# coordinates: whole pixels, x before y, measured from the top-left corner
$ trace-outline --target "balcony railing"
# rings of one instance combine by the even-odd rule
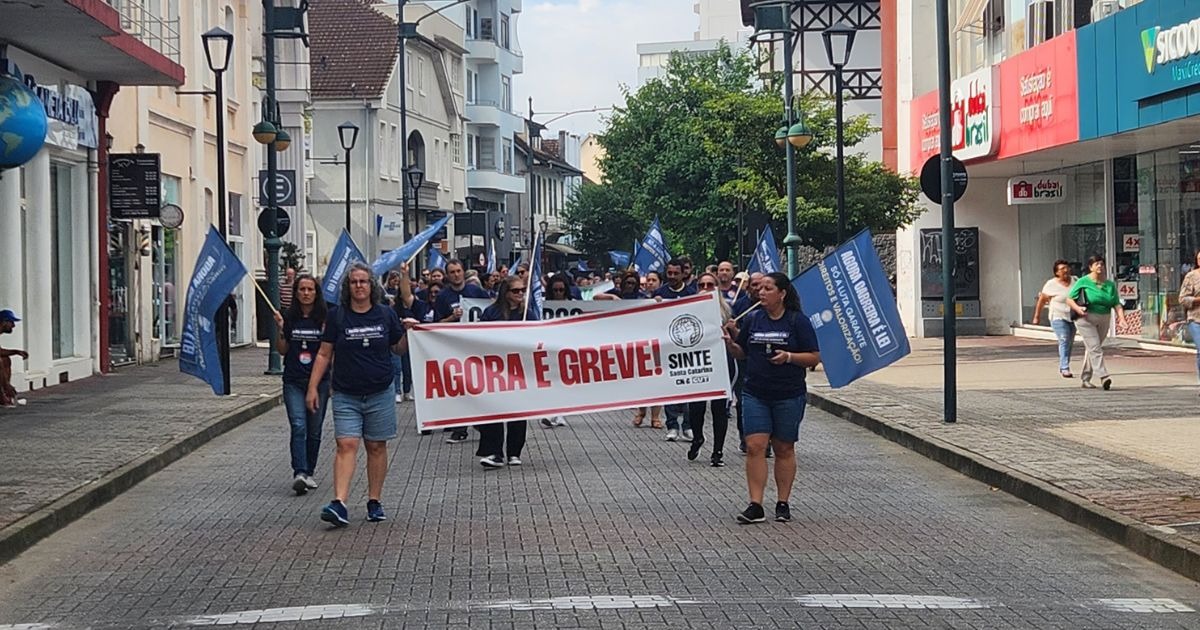
[[[164,19],[154,14],[139,0],[104,0],[117,11],[120,16],[122,29],[149,47],[177,64],[181,63],[179,19]]]

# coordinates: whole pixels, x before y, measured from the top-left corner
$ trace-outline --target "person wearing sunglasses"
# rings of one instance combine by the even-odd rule
[[[576,293],[575,287],[566,273],[559,273],[549,277],[546,283],[545,301],[557,301],[576,300],[580,299]],[[566,426],[565,416],[557,416],[553,419],[543,418],[540,422],[544,428],[551,428],[557,426]]]
[[[713,418],[713,443],[710,463],[712,467],[724,467],[723,448],[726,438],[729,416],[729,398],[722,398],[709,401]],[[704,428],[706,401],[696,401],[687,404],[687,419],[693,433],[693,439],[687,455],[689,461],[694,461],[705,443]],[[698,295],[716,292],[719,287],[717,276],[712,273],[704,272],[697,279]],[[724,298],[718,300],[723,325],[731,320],[731,309]],[[727,356],[730,374],[734,373],[732,359]]]
[[[619,300],[648,299],[649,297],[641,288],[641,279],[636,271],[628,271],[621,275],[618,283],[614,288],[592,297],[596,300]]]
[[[520,456],[526,442],[527,430],[527,421],[518,421],[493,423],[478,426],[480,437],[478,454],[482,456],[479,464],[490,469],[522,465]],[[526,280],[516,276],[510,276],[501,280],[497,288],[497,296],[494,302],[483,311],[479,321],[535,321],[539,319],[536,306],[532,304],[526,305]]]

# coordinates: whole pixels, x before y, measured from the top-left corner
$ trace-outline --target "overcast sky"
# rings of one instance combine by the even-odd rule
[[[524,115],[528,107],[527,98],[532,95],[536,121],[544,122],[554,116],[537,112],[561,112],[610,106],[621,101],[620,84],[636,86],[638,60],[636,45],[645,42],[691,40],[698,26],[698,18],[693,9],[695,0],[524,0],[517,27],[518,40],[524,56],[524,73],[516,78],[514,89],[516,111]],[[573,115],[551,125],[552,130],[564,129],[580,134],[602,130],[600,114]]]

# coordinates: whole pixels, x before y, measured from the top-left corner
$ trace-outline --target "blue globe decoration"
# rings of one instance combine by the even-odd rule
[[[18,167],[32,159],[43,146],[48,130],[48,121],[43,104],[19,79],[5,75],[0,75],[0,170]]]

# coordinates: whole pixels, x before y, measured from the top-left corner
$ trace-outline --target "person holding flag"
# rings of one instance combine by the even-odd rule
[[[520,466],[522,462],[520,456],[526,441],[528,423],[524,420],[493,423],[479,426],[480,437],[479,454],[483,456],[479,463],[484,467],[493,469],[507,466]],[[536,321],[540,319],[534,305],[526,301],[526,281],[516,276],[507,276],[499,284],[495,302],[486,308],[480,317],[480,321]]]
[[[315,358],[319,348],[327,313],[327,306],[316,279],[307,273],[295,277],[293,288],[293,301],[284,315],[275,310],[274,315],[278,337],[275,341],[276,350],[283,356],[283,398],[291,430],[290,448],[293,477],[292,489],[298,495],[306,494],[308,490],[319,488],[313,477],[320,449],[322,429],[330,393],[329,373],[324,375],[317,387],[318,401],[316,410],[309,409],[306,403],[306,396]]]
[[[408,349],[403,325],[393,309],[382,304],[382,288],[369,265],[354,262],[346,276],[338,306],[329,313],[308,385],[307,404],[311,411],[317,411],[320,404],[320,384],[335,359],[337,367],[332,377],[334,427],[337,446],[334,465],[334,498],[321,512],[321,519],[337,527],[344,527],[350,524],[346,504],[355,467],[360,441],[366,445],[368,486],[367,521],[374,522],[386,520],[381,498],[388,465],[387,441],[395,438],[397,431],[396,407],[393,398],[393,370],[390,357]]]
[[[462,297],[490,299],[489,295],[482,287],[467,283],[465,269],[463,263],[457,259],[450,259],[446,265],[446,282],[443,286],[434,303],[434,321],[452,323],[461,321],[462,315],[461,301]],[[447,443],[455,444],[465,442],[468,438],[468,431],[464,426],[453,430],[447,439]]]

